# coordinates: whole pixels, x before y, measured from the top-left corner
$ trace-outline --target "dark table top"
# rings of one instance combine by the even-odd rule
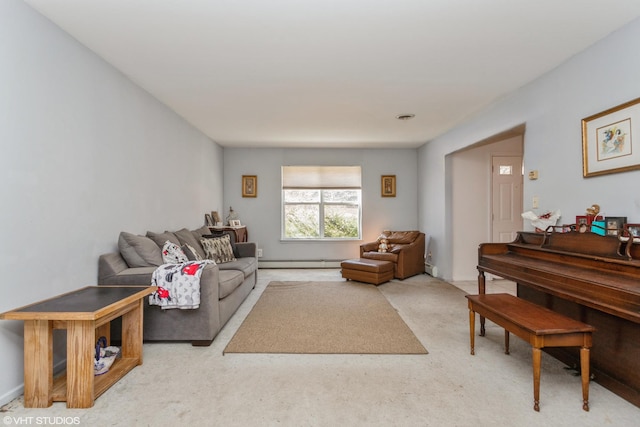
[[[145,295],[150,293],[156,288],[149,286],[90,286],[16,309],[10,312],[3,313],[0,317],[11,318],[17,318],[11,314],[16,315],[30,313],[93,313],[138,294],[142,293],[137,299],[141,298]]]

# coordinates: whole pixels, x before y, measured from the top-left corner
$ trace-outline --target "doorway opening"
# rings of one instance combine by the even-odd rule
[[[447,229],[451,238],[450,254],[452,281],[477,280],[477,248],[480,243],[495,241],[508,241],[518,231],[522,229],[522,222],[521,218],[523,193],[522,180],[525,126],[523,125],[486,139],[449,155],[447,161],[447,184],[448,200]],[[503,175],[498,174],[494,184],[494,159],[498,162],[497,167],[504,166]],[[510,172],[506,166],[511,166]]]

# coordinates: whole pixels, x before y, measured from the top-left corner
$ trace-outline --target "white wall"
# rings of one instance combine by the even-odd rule
[[[282,242],[280,226],[281,220],[281,167],[285,165],[362,166],[363,241],[373,241],[385,229],[412,230],[417,228],[417,149],[383,150],[379,149],[273,149],[225,148],[224,153],[224,212],[225,218],[231,206],[238,213],[242,223],[248,225],[249,239],[256,242],[263,251],[263,260],[289,261],[294,260],[337,260],[358,257],[360,241],[336,242]],[[258,198],[242,198],[241,193],[241,175],[258,175]],[[381,175],[397,175],[397,197],[384,199],[380,194]]]
[[[582,175],[581,119],[640,96],[640,48],[640,19],[635,21],[569,60],[554,70],[479,113],[474,117],[446,134],[426,144],[419,149],[419,186],[420,190],[419,211],[419,227],[433,235],[432,245],[434,261],[444,279],[451,279],[452,272],[450,259],[453,255],[451,230],[446,228],[446,218],[450,213],[447,208],[447,183],[445,179],[445,155],[526,122],[524,145],[525,176],[530,169],[539,169],[539,180],[524,182],[524,211],[531,209],[531,201],[534,194],[540,197],[540,212],[552,209],[561,209],[563,216],[559,222],[572,222],[595,202],[610,216],[628,216],[629,222],[640,222],[640,194],[634,189],[640,177],[640,170],[585,179]],[[532,229],[527,223],[524,229]]]
[[[19,0],[2,0],[0,4],[0,172],[0,224],[3,239],[0,249],[0,296],[0,312],[85,286],[96,284],[98,255],[116,248],[118,233],[123,230],[138,233],[185,227],[195,228],[203,223],[203,213],[222,204],[222,149],[121,74]],[[2,320],[0,326],[0,405],[20,394],[23,381],[23,343],[22,322]],[[64,346],[57,345],[56,362],[64,358]]]

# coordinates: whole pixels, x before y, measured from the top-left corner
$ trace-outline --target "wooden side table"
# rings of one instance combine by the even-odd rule
[[[157,289],[152,286],[91,286],[0,314],[0,319],[24,320],[24,407],[50,407],[53,401],[66,401],[68,408],[87,408],[93,406],[94,400],[136,366],[142,364],[143,322],[143,298]],[[108,372],[99,376],[94,375],[95,342],[99,336],[109,336],[110,321],[122,316],[122,341],[121,358],[116,359]],[[67,372],[54,381],[53,376],[53,329],[67,329]]]
[[[209,226],[209,228],[212,233],[224,231],[231,231],[235,233],[236,243],[248,242],[248,232],[246,226],[234,226],[236,227],[228,226]]]

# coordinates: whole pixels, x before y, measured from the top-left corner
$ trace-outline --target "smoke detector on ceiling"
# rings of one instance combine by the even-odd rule
[[[396,118],[399,120],[409,120],[415,117],[415,114],[401,114],[396,116]]]

